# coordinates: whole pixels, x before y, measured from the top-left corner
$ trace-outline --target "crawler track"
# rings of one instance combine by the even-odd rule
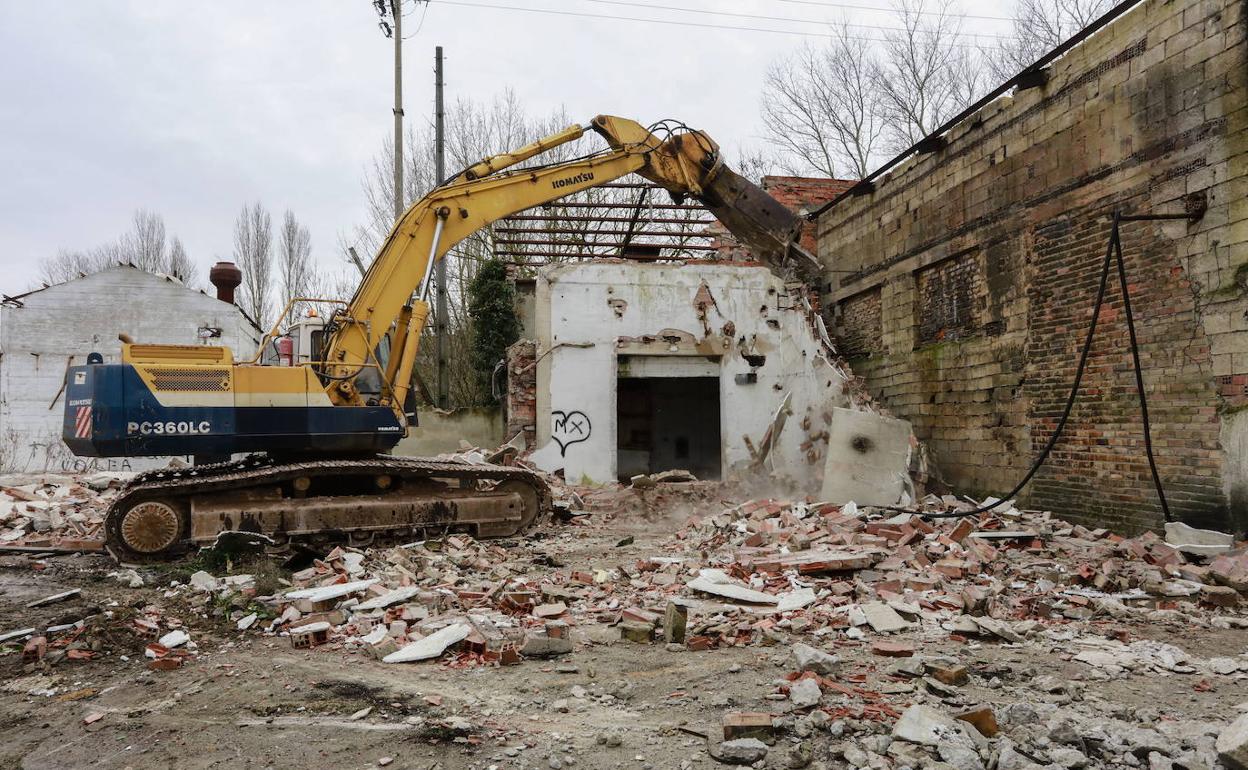
[[[522,533],[550,508],[549,488],[537,474],[515,467],[379,455],[366,458],[280,462],[261,454],[243,460],[147,472],[135,478],[115,501],[106,516],[106,544],[117,558],[144,561],[167,559],[196,544],[212,543],[222,531],[262,533],[278,542],[409,536],[429,531],[467,531],[479,537],[502,537]]]

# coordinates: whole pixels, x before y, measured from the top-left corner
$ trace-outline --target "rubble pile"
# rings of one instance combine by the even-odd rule
[[[236,575],[218,579],[203,571],[194,574],[187,588],[225,599],[231,619],[241,631],[251,628],[287,637],[292,647],[360,650],[391,664],[436,658],[454,647],[456,665],[515,664],[523,657],[548,657],[572,652],[567,603],[581,598],[570,589],[528,581],[503,546],[477,542],[468,536],[450,536],[438,541],[425,541],[387,549],[362,550],[340,547],[291,576],[291,589],[269,596],[256,596],[250,576]]]
[[[1172,678],[1174,691],[1191,697],[1248,680],[1248,649],[1205,656],[1187,638],[1196,631],[1248,628],[1242,593],[1248,591],[1248,546],[1188,529],[1128,538],[1004,503],[985,513],[941,518],[940,512],[974,510],[973,502],[931,496],[908,512],[773,498],[723,504],[724,489],[704,482],[635,483],[628,487],[558,490],[569,514],[526,539],[483,542],[457,534],[387,547],[339,547],[283,572],[239,574],[204,555],[192,569],[173,575],[141,567],[108,573],[120,587],[160,590],[163,599],[104,603],[102,620],[11,631],[2,637],[32,673],[62,661],[98,658],[104,629],[124,625],[124,650],[155,672],[177,669],[200,654],[207,637],[225,644],[202,655],[216,658],[239,643],[289,647],[311,660],[328,653],[400,667],[434,663],[467,685],[497,666],[531,666],[534,673],[591,671],[603,645],[663,667],[667,655],[708,661],[724,675],[756,673],[723,657],[757,661],[758,692],[747,702],[710,687],[702,693],[674,690],[663,704],[695,703],[707,725],[681,722],[674,730],[694,758],[659,764],[690,769],[708,757],[724,764],[844,770],[1034,770],[1038,768],[1128,767],[1167,770],[1248,769],[1248,718],[1188,719],[1176,703],[1124,704],[1113,689],[1151,678]],[[596,737],[604,749],[647,743],[629,730],[631,705],[619,686],[589,676],[572,687],[529,697],[549,714],[572,716],[592,710],[619,711],[619,724]],[[105,510],[111,489],[96,492],[85,482],[11,486],[67,516]],[[473,741],[511,741],[494,762],[525,758],[514,742],[527,732],[448,705],[445,715],[474,730]],[[657,507],[702,512],[663,529],[639,522],[632,535],[620,528],[630,510],[651,514]],[[1065,665],[1063,677],[1036,671],[1037,659]],[[198,617],[216,617],[226,625],[192,629]],[[72,591],[43,597],[27,607],[67,600]],[[577,752],[563,739],[560,764]]]
[[[1086,683],[1147,674],[1189,674],[1196,693],[1220,677],[1248,675],[1248,655],[1202,659],[1170,643],[1131,636],[1129,623],[1180,628],[1248,628],[1240,607],[1248,554],[1243,547],[1187,553],[1152,533],[1130,539],[1004,504],[991,513],[955,518],[778,500],[755,500],[692,519],[642,558],[605,558],[594,565],[560,563],[558,543],[579,537],[581,527],[566,527],[541,543],[509,548],[459,535],[383,549],[338,548],[292,576],[290,590],[255,599],[266,619],[258,621],[254,605],[235,606],[230,617],[238,626],[285,637],[292,647],[364,652],[390,664],[440,659],[452,668],[518,664],[530,659],[569,656],[599,644],[663,645],[671,653],[748,646],[783,650],[789,675],[774,682],[771,710],[725,712],[706,752],[726,764],[768,763],[803,768],[815,738],[847,768],[953,767],[958,769],[1121,766],[1190,770],[1217,766],[1219,724],[1157,721],[1101,699]],[[969,652],[992,644],[1034,648],[1082,667],[1078,682],[1031,676],[1026,669],[959,656],[924,654],[924,641],[962,643]],[[240,587],[204,574],[192,582],[199,590],[224,595]],[[972,683],[999,693],[1003,699],[990,706],[964,694]],[[972,508],[962,500],[928,498],[929,509]],[[844,662],[855,650],[870,655],[871,666]]]
[[[1248,584],[1248,554],[1226,547],[1205,566],[1210,554],[1188,554],[1151,532],[1132,539],[1062,521],[1046,512],[1022,512],[1009,503],[981,515],[925,519],[924,511],[875,513],[853,505],[836,506],[764,500],[749,502],[694,523],[677,536],[706,555],[707,566],[721,568],[736,580],[716,580],[717,586],[695,586],[703,593],[725,595],[723,586],[760,592],[752,604],[781,603],[782,597],[802,588],[813,593],[807,609],[776,624],[819,634],[836,632],[848,639],[863,639],[868,632],[885,633],[925,624],[960,636],[990,636],[1014,642],[1055,622],[1103,617],[1166,620],[1181,618],[1179,608],[1236,609]],[[951,498],[928,498],[928,508],[973,510],[973,505]],[[1239,622],[1235,617],[1210,618],[1222,626]]]
[[[101,550],[104,544],[102,528],[105,514],[117,492],[135,474],[115,472],[99,472],[84,476],[71,476],[56,474],[28,474],[0,477],[0,547],[45,548],[51,550]]]
[[[367,651],[388,662],[433,658],[450,649],[483,664],[572,651],[568,629],[592,624],[618,628],[618,637],[640,643],[678,643],[691,650],[785,641],[791,633],[834,644],[870,644],[875,654],[897,657],[912,653],[905,644],[890,643],[887,636],[903,631],[958,640],[989,639],[1014,643],[1060,632],[1063,622],[1126,619],[1248,628],[1248,619],[1238,613],[1248,558],[1242,549],[1211,557],[1188,555],[1151,533],[1130,539],[1005,505],[997,512],[962,518],[926,519],[919,512],[881,515],[855,507],[759,499],[695,520],[660,546],[660,552],[609,567],[551,569],[549,559],[519,560],[516,550],[458,535],[385,549],[339,548],[292,576],[290,591],[257,599],[273,616],[262,628],[309,647],[329,642]],[[1112,674],[1150,664],[1174,670],[1184,659],[1120,644],[1088,643],[1075,659]],[[210,592],[231,592],[240,587],[203,573],[195,587]],[[234,621],[250,615],[236,607]]]

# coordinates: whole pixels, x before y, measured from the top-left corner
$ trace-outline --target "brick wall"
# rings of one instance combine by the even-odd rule
[[[916,304],[915,313],[919,344],[966,339],[979,332],[981,309],[986,293],[976,253],[969,253],[956,256],[916,272]]]
[[[768,175],[763,177],[761,187],[780,203],[800,214],[812,212],[846,190],[853,181],[835,179]],[[812,222],[804,228],[801,245],[812,254],[816,252],[817,223]]]
[[[531,448],[535,446],[536,434],[536,343],[531,340],[520,340],[507,348],[507,384],[505,441],[509,441],[522,432],[525,436],[526,447]]]
[[[876,181],[874,192],[843,198],[819,217],[819,256],[828,269],[825,302],[842,349],[872,392],[929,443],[945,479],[967,494],[1000,493],[1014,486],[1051,434],[1063,407],[1095,296],[1112,211],[1171,213],[1203,199],[1208,209],[1197,223],[1125,223],[1124,246],[1159,465],[1173,511],[1190,523],[1242,530],[1248,523],[1248,172],[1248,77],[1243,0],[1146,0],[1051,65],[1048,83],[998,99],[946,134],[947,147],[909,160]],[[1120,294],[1115,279],[1099,319],[1100,327],[1068,431],[1024,495],[1025,504],[1126,531],[1157,527],[1162,521],[1146,463]],[[871,297],[878,296],[880,327],[877,345],[871,329]]]
[[[882,310],[880,290],[877,288],[868,290],[842,300],[838,320],[838,332],[839,352],[844,356],[853,358],[871,355],[882,352]]]

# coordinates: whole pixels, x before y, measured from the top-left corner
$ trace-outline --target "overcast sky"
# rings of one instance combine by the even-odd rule
[[[14,294],[34,286],[39,262],[62,248],[87,249],[124,233],[136,208],[162,213],[171,233],[182,238],[203,282],[207,267],[217,258],[230,258],[233,219],[244,202],[260,199],[276,216],[290,208],[311,229],[314,253],[323,266],[338,269],[338,241],[365,217],[360,183],[365,166],[392,130],[392,44],[382,36],[370,0],[217,0],[193,3],[164,0],[41,3],[0,0],[0,275],[0,292]],[[436,0],[427,5],[407,0],[404,49],[405,105],[409,119],[427,121],[432,111],[434,45],[445,47],[448,104],[460,96],[487,99],[509,85],[535,115],[563,107],[580,121],[606,111],[648,122],[669,116],[706,130],[730,151],[759,141],[759,95],[766,65],[802,40],[801,36],[593,17],[607,16],[821,33],[821,25],[789,20],[889,25],[890,15],[861,8],[888,8],[888,0],[846,0],[852,11],[827,0]],[[962,0],[964,12],[1008,17],[1012,0]],[[974,31],[1008,32],[1008,22],[980,18],[966,22]],[[660,6],[784,18],[778,20],[651,9]]]

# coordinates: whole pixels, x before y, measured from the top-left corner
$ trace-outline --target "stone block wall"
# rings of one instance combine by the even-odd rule
[[[995,100],[946,134],[945,148],[910,159],[877,180],[874,192],[842,198],[819,215],[819,256],[828,270],[824,310],[853,369],[893,413],[911,421],[919,438],[929,443],[945,479],[960,491],[980,495],[1007,491],[1024,473],[1050,436],[1062,411],[1091,314],[1113,213],[1170,213],[1205,208],[1198,221],[1125,223],[1124,249],[1160,469],[1173,512],[1191,523],[1242,531],[1248,523],[1248,122],[1248,67],[1244,0],[1146,0],[1050,65],[1048,83]],[[1066,433],[1023,496],[1023,502],[1083,521],[1131,532],[1159,526],[1162,518],[1143,451],[1141,422],[1117,277],[1113,274],[1082,387]]]

